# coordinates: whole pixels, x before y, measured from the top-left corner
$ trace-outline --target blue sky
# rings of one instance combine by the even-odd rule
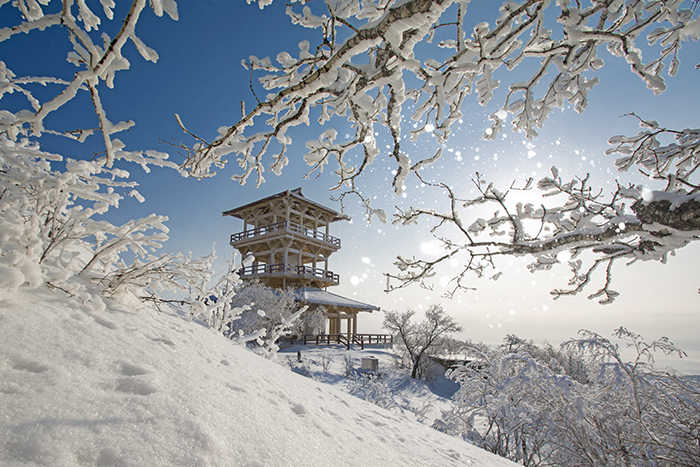
[[[613,305],[601,306],[582,295],[552,301],[548,290],[566,285],[567,269],[531,275],[520,258],[500,267],[506,272],[498,282],[473,281],[478,290],[450,300],[441,299],[439,279],[433,292],[416,287],[385,295],[383,272],[394,271],[392,263],[397,255],[430,254],[431,243],[427,223],[408,228],[364,221],[361,207],[349,204],[352,221],[333,224],[331,233],[343,239],[343,249],[330,258],[329,268],[341,275],[341,284],[332,291],[389,309],[424,308],[439,301],[466,329],[461,337],[497,344],[507,333],[554,344],[573,336],[582,327],[609,335],[616,326],[625,326],[651,340],[664,335],[689,352],[690,358],[673,365],[700,375],[700,300],[697,265],[700,248],[695,244],[681,250],[665,264],[617,265],[615,274],[616,288],[622,294]],[[189,130],[211,140],[220,126],[233,124],[240,115],[240,100],[245,100],[250,109],[254,102],[249,89],[249,73],[239,63],[250,55],[274,57],[281,50],[295,51],[300,40],[314,38],[314,32],[292,26],[284,13],[285,5],[279,1],[264,10],[237,0],[178,1],[180,21],[157,17],[146,8],[136,30],[140,38],[159,53],[158,64],[143,61],[131,43],[124,48],[132,69],[117,74],[114,90],[102,89],[103,102],[112,121],[131,119],[137,123],[129,132],[116,135],[131,149],[153,149],[169,152],[173,160],[180,161],[177,151],[159,141],[185,139],[173,116],[178,112]],[[439,172],[426,172],[437,180],[457,184],[468,183],[476,170],[509,186],[511,181],[544,176],[555,163],[568,178],[590,172],[594,182],[605,189],[616,179],[646,182],[633,174],[617,174],[612,166],[613,158],[603,154],[608,136],[638,132],[636,120],[618,116],[631,111],[672,128],[696,127],[700,121],[700,100],[698,96],[700,49],[697,43],[685,43],[681,56],[682,65],[677,77],[667,80],[669,90],[655,97],[621,59],[600,52],[607,65],[597,73],[602,82],[590,93],[590,106],[581,116],[570,109],[555,111],[538,138],[530,142],[512,132],[492,143],[480,139],[488,124],[487,115],[501,105],[504,94],[497,95],[487,108],[478,107],[475,95],[466,98],[463,122],[455,126]],[[236,169],[234,161],[209,180],[184,179],[173,170],[156,170],[147,176],[139,167],[127,167],[147,201],[142,204],[128,198],[108,218],[115,223],[155,213],[169,216],[170,239],[164,250],[208,254],[214,241],[220,256],[229,255],[228,236],[242,229],[242,222],[221,216],[221,212],[283,190],[302,187],[305,196],[338,210],[328,191],[334,180],[328,173],[303,181],[301,176],[307,169],[301,158],[306,140],[316,137],[318,125],[291,132],[298,150],[281,177],[266,173],[267,183],[256,190],[252,181],[243,187],[230,179]],[[58,73],[69,79],[76,69],[63,60],[70,46],[61,28],[42,32],[37,31],[0,43],[0,57],[17,75]],[[435,202],[436,193],[421,189],[415,179],[409,179],[405,198],[398,198],[390,191],[388,165],[380,159],[361,182],[376,195],[375,205],[393,212],[393,207]],[[87,93],[46,122],[61,130],[74,128],[91,118]],[[41,140],[43,148],[76,158],[88,158],[99,149],[99,138],[93,137],[81,145],[48,135]],[[430,136],[423,136],[406,150],[417,157],[436,152],[436,145]],[[473,1],[469,8],[474,23],[494,19],[482,16],[498,2]],[[381,312],[360,320],[361,332],[381,332]],[[0,27],[12,23],[12,9],[7,4],[0,8]],[[10,109],[21,101],[17,95],[3,98],[3,105]],[[117,20],[103,26],[109,31],[119,27]],[[114,18],[123,17],[124,4],[118,6]],[[332,122],[341,134],[344,130],[343,122]]]

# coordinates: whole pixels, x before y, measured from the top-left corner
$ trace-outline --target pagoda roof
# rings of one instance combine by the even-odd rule
[[[222,212],[222,216],[232,216],[240,219],[244,219],[242,213],[251,208],[269,203],[271,201],[282,198],[289,197],[297,200],[305,204],[310,205],[318,209],[325,211],[333,216],[332,222],[340,220],[349,220],[349,216],[341,214],[334,210],[324,206],[303,196],[300,186],[298,188],[291,190],[287,190],[247,204],[227,211]]]
[[[335,306],[343,308],[354,308],[363,311],[371,312],[380,309],[379,307],[341,296],[318,288],[310,287],[302,287],[296,291],[298,301],[303,301],[309,303],[322,305]]]

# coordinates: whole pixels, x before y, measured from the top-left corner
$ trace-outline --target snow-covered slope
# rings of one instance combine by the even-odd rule
[[[394,414],[431,426],[437,418],[441,418],[442,412],[454,408],[450,398],[459,387],[457,383],[444,377],[444,369],[434,366],[434,371],[430,373],[428,381],[412,379],[410,375],[410,368],[398,368],[396,357],[391,349],[387,349],[380,346],[368,346],[363,350],[354,344],[349,351],[344,345],[305,345],[296,341],[293,346],[283,345],[277,355],[277,363],[298,373],[375,404],[388,409]],[[372,374],[363,373],[361,366],[363,358],[375,358],[378,362],[378,370]],[[298,352],[300,352],[302,363],[298,362]],[[349,371],[349,361],[353,367]]]
[[[91,305],[79,305],[61,295],[41,290],[0,293],[0,465],[197,466],[269,466],[305,464],[347,466],[405,465],[416,466],[513,466],[510,462],[329,387],[296,374],[235,345],[209,329],[167,313],[159,313],[148,309],[95,311]]]

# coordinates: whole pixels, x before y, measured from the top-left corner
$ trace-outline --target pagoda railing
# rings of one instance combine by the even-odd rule
[[[304,345],[315,343],[315,345],[336,343],[338,344],[345,345],[349,350],[352,343],[360,346],[364,351],[365,345],[374,345],[393,346],[393,336],[389,334],[355,334],[351,334],[350,339],[345,334],[303,334],[303,341]]]
[[[279,264],[259,264],[244,267],[239,273],[241,277],[256,275],[267,274],[294,275],[308,277],[313,277],[326,279],[338,284],[340,284],[339,275],[326,270],[309,266],[288,264],[281,263]]]
[[[314,229],[308,228],[296,223],[289,221],[284,221],[257,228],[252,230],[248,230],[231,235],[230,242],[233,243],[241,240],[259,236],[274,232],[283,231],[296,233],[339,247],[341,242],[339,238],[329,235]]]

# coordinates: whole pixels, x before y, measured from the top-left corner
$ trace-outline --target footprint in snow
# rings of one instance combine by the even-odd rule
[[[152,338],[151,340],[154,342],[159,342],[174,348],[175,347],[175,343],[171,340],[166,338]]]
[[[125,377],[117,379],[115,390],[126,394],[140,395],[145,396],[154,393],[158,391],[153,376],[149,376],[152,372],[148,369],[138,365],[126,362],[122,362],[120,368],[120,374]]]
[[[147,396],[158,391],[158,389],[153,382],[138,378],[132,377],[117,379],[116,391],[128,394]]]
[[[51,368],[39,362],[27,360],[15,360],[11,365],[13,369],[39,374],[47,371]]]
[[[125,376],[133,376],[144,375],[152,372],[147,369],[138,365],[129,363],[121,363],[121,374]]]
[[[96,322],[101,325],[111,330],[114,330],[120,328],[117,324],[113,322],[98,316],[92,315],[91,315],[95,321]]]

